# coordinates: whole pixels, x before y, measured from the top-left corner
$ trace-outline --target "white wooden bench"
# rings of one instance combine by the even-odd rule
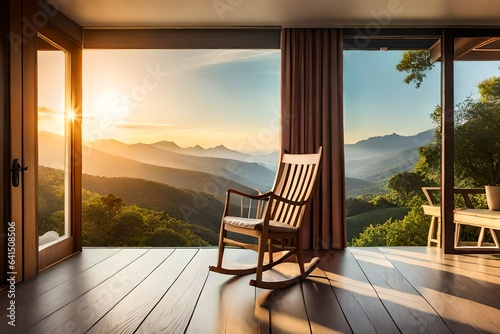
[[[454,212],[454,221],[456,225],[455,240],[455,246],[456,248],[459,242],[460,225],[465,225],[480,227],[480,233],[478,238],[477,247],[484,246],[483,243],[485,229],[489,229],[491,235],[495,245],[494,248],[500,249],[500,245],[495,230],[500,230],[500,211],[493,211],[486,209],[456,209]]]
[[[454,209],[454,221],[455,225],[454,242],[455,247],[491,247],[500,249],[500,245],[495,230],[500,230],[500,211],[491,211],[487,209],[475,209],[469,196],[473,194],[484,194],[484,188],[454,188],[455,194],[459,194],[463,198],[466,208]],[[422,189],[430,205],[422,205],[425,214],[431,216],[431,222],[428,237],[428,247],[435,243],[437,247],[441,247],[441,209],[438,200],[441,190],[439,187],[423,187]],[[468,245],[460,240],[461,225],[465,225],[474,226],[480,228],[479,236],[476,245]],[[494,245],[488,245],[483,243],[484,239],[485,229],[489,229]]]

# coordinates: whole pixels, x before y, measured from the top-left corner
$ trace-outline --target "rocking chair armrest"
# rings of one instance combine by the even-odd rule
[[[226,192],[228,198],[230,194],[235,194],[244,197],[257,200],[263,200],[271,196],[272,192],[270,191],[269,191],[265,193],[260,193],[256,195],[254,195],[246,193],[233,189],[229,188]]]

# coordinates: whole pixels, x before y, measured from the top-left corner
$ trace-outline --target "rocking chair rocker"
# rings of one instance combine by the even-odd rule
[[[211,271],[223,274],[240,275],[256,274],[255,279],[250,280],[250,285],[268,289],[282,288],[295,284],[309,275],[319,263],[319,258],[314,258],[307,266],[304,262],[301,243],[301,225],[305,210],[311,199],[316,182],[321,159],[322,150],[321,146],[316,154],[284,154],[280,162],[273,190],[262,194],[252,195],[231,189],[227,189],[224,212],[221,223],[217,266],[209,266]],[[223,260],[224,250],[226,245],[243,247],[258,252],[256,267],[241,269],[223,267]],[[295,253],[298,265],[301,273],[281,281],[263,281],[263,272],[283,262]],[[239,215],[229,215],[234,208],[239,206]],[[239,199],[238,205],[234,205],[234,198]],[[248,241],[258,239],[256,244]],[[281,253],[278,257],[276,252]]]

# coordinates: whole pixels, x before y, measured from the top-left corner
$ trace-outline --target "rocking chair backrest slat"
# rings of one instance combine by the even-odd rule
[[[284,154],[280,164],[273,192],[276,196],[271,198],[270,206],[270,220],[278,221],[292,226],[299,227],[306,207],[305,205],[310,199],[317,177],[321,156],[321,147],[317,154]]]

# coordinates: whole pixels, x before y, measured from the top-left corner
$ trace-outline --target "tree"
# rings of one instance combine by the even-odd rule
[[[359,197],[355,197],[357,198],[347,198],[346,202],[347,214],[348,217],[358,215],[362,213],[370,211],[375,210],[375,205]]]
[[[137,211],[134,207],[129,207],[128,209],[121,212],[114,217],[112,225],[113,244],[116,246],[143,246],[144,232],[147,227],[144,222],[144,218],[141,213]]]
[[[403,206],[407,206],[410,198],[416,194],[421,194],[421,188],[427,184],[425,178],[420,174],[412,172],[402,172],[395,175],[389,179],[388,184],[388,188],[397,193],[401,201]]]
[[[493,77],[479,83],[478,87],[481,99],[477,100],[470,98],[459,104],[455,112],[457,120],[455,128],[455,166],[456,172],[460,178],[470,178],[475,186],[483,186],[486,184],[499,184],[500,178],[500,77]]]
[[[111,218],[118,214],[124,206],[123,199],[113,194],[107,194],[106,196],[102,196],[101,198],[101,202],[103,207],[105,211]]]
[[[455,142],[454,151],[455,165],[454,167],[456,186],[483,186],[487,184],[495,184],[500,183],[500,77],[493,77],[478,83],[480,98],[475,100],[470,96],[457,105],[455,112],[455,121],[454,138]],[[437,106],[431,117],[438,126],[433,140],[430,144],[419,149],[420,158],[415,170],[437,180],[439,179],[441,156],[441,108]]]
[[[432,62],[430,51],[426,50],[412,50],[404,52],[402,58],[398,64],[396,65],[396,69],[400,72],[405,72],[410,73],[405,77],[404,82],[409,85],[413,81],[418,89],[426,76],[425,71],[431,70],[435,66]]]

